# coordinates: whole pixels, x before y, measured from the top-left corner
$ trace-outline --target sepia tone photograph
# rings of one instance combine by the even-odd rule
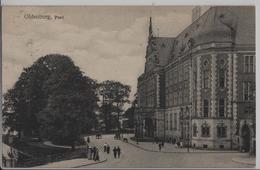
[[[183,6],[171,5],[163,6],[152,5],[148,6],[2,6],[2,147],[2,168],[134,168],[255,168],[256,164],[256,59],[255,6]]]

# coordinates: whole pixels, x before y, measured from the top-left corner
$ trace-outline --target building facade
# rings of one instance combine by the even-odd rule
[[[158,37],[154,36],[152,26],[152,21],[150,17],[148,43],[146,53],[146,60],[144,73],[138,79],[138,109],[135,116],[136,128],[136,135],[140,138],[152,138],[157,137],[168,141],[177,140],[182,140],[186,146],[194,146],[198,148],[221,149],[239,149],[242,151],[254,151],[255,141],[255,11],[254,7],[219,7],[212,7],[201,16],[195,20],[179,34],[175,37]]]

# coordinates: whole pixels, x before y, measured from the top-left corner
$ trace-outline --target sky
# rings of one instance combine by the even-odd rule
[[[137,84],[137,78],[144,72],[145,55],[147,43],[149,21],[149,17],[152,16],[153,28],[155,35],[165,37],[175,37],[186,27],[191,23],[192,6],[92,6],[48,7],[4,6],[2,15],[3,25],[2,29],[3,33],[3,54],[2,63],[3,81],[2,85],[4,93],[13,86],[22,72],[23,68],[31,66],[37,59],[48,54],[58,53],[71,57],[75,64],[80,67],[84,74],[100,82],[107,80],[115,80],[131,86],[131,100],[136,92]],[[36,19],[28,18],[27,15],[42,16],[52,16],[52,19]],[[58,15],[60,19],[53,19]]]

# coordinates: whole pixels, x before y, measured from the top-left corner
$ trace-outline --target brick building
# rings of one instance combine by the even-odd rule
[[[152,26],[152,19],[150,18],[148,42],[145,59],[146,58],[144,73],[138,79],[138,109],[135,115],[136,135],[140,138],[152,138],[157,137],[171,141],[175,139],[184,141],[184,144],[195,146],[199,148],[220,149],[238,149],[246,151],[254,151],[255,141],[255,7],[245,7],[233,6],[226,7],[218,6],[212,7],[202,15],[197,17],[193,17],[191,24],[175,37],[158,37],[154,36]]]

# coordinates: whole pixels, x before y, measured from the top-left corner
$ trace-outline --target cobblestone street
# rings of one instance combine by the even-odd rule
[[[155,152],[146,151],[131,144],[123,142],[119,140],[114,140],[113,135],[104,135],[101,139],[97,139],[91,138],[91,142],[96,143],[101,148],[105,142],[109,144],[112,149],[115,146],[120,146],[122,151],[121,159],[114,159],[112,153],[103,155],[107,157],[107,161],[103,163],[79,167],[82,168],[156,168],[160,167],[169,168],[184,168],[199,167],[204,168],[202,167],[217,168],[233,168],[231,167],[238,168],[238,167],[245,168],[252,168],[255,166],[249,164],[232,161],[232,159],[241,159],[248,156],[244,153],[232,152],[196,152],[192,153],[182,152],[177,153],[177,152],[173,153]]]

